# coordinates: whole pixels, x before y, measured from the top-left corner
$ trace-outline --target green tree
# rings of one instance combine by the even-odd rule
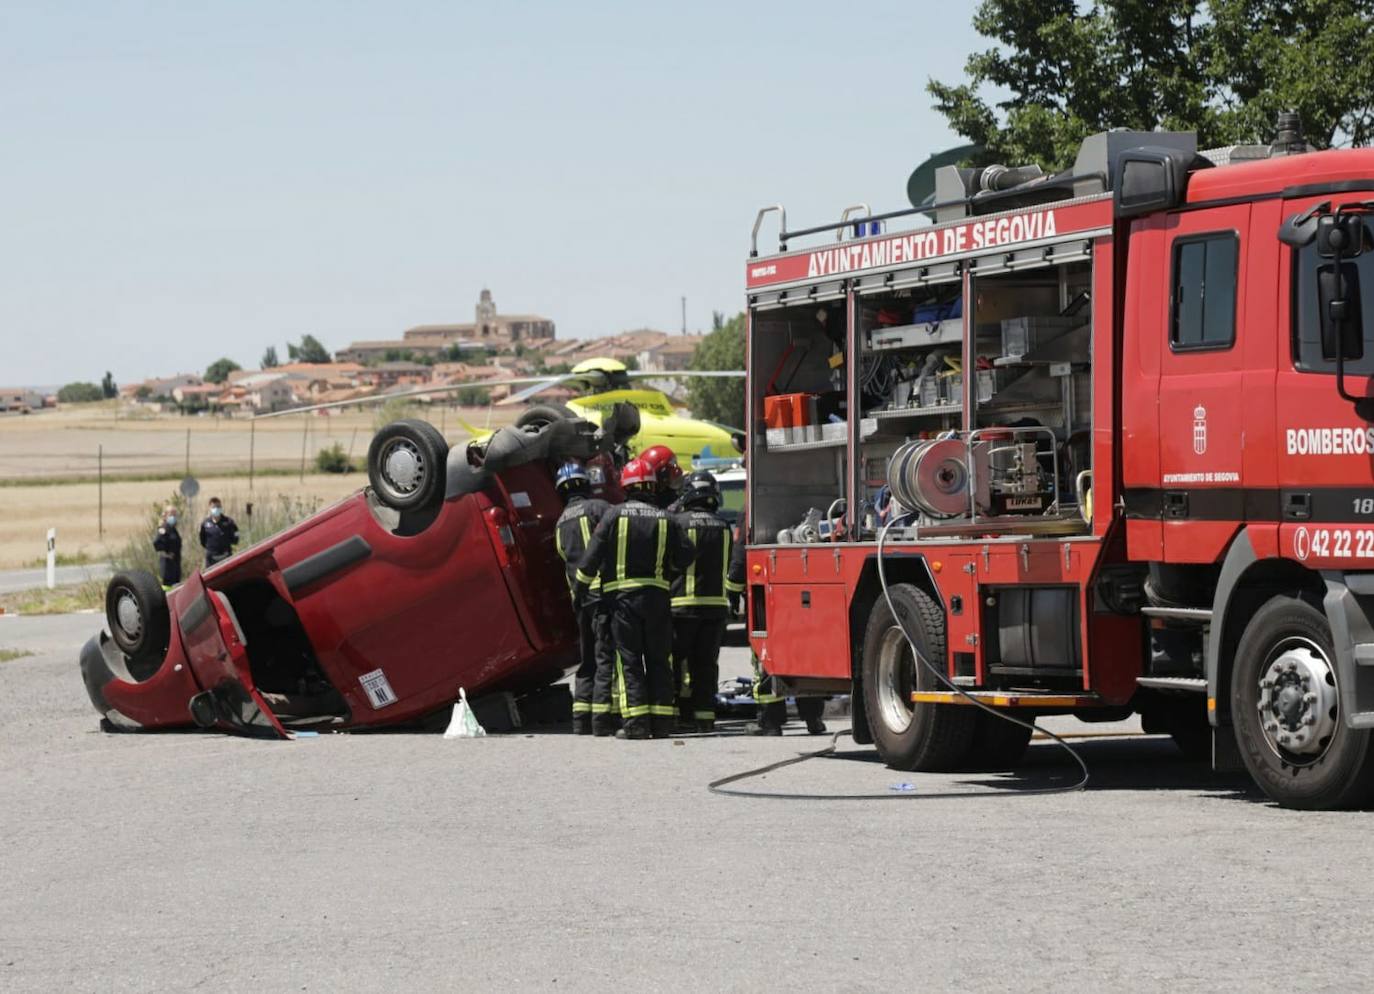
[[[688,381],[688,398],[691,409],[695,417],[735,426],[743,426],[745,422],[745,382],[742,378],[693,378]],[[745,359],[745,315],[741,313],[721,322],[720,326],[705,336],[695,350],[690,365],[692,370],[743,370]]]
[[[288,343],[287,347],[289,358],[293,361],[320,364],[332,362],[330,354],[314,336],[306,334],[302,337],[298,345]]]
[[[218,384],[224,383],[232,372],[240,370],[240,365],[225,356],[208,365],[203,376],[206,382]]]
[[[986,148],[981,161],[1067,168],[1085,136],[1112,128],[1190,130],[1198,132],[1199,147],[1271,140],[1278,110],[1294,109],[1302,113],[1307,139],[1317,146],[1368,142],[1374,120],[1374,33],[1370,30],[1367,0],[1097,0],[982,0],[973,17],[974,28],[998,45],[968,57],[965,83],[928,82],[927,89],[955,131]]]
[[[106,399],[111,399],[116,397],[118,393],[117,386],[111,372],[107,370],[105,373],[101,383],[102,396]]]
[[[484,406],[490,404],[490,390],[485,387],[475,385],[471,386],[465,386],[458,390],[455,395],[458,405],[471,407]]]
[[[81,381],[67,384],[59,389],[57,396],[59,403],[83,403],[97,401],[104,398],[104,394],[100,386],[89,382]]]
[[[266,349],[261,359],[261,368],[265,369],[276,368],[279,364],[279,360],[277,351],[274,345],[270,345]]]

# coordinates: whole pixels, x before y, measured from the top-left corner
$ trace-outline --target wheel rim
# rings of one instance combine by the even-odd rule
[[[914,707],[910,697],[914,686],[914,661],[911,647],[901,629],[895,625],[886,631],[880,644],[877,691],[879,711],[884,725],[898,734],[904,733],[911,725],[914,715]]]
[[[1325,755],[1335,735],[1339,712],[1339,694],[1331,661],[1323,648],[1305,637],[1291,636],[1283,639],[1271,649],[1261,670],[1257,708],[1262,732],[1269,747],[1282,761],[1292,766],[1313,765]]]
[[[391,497],[407,498],[419,491],[424,484],[428,470],[423,454],[414,442],[406,438],[397,438],[389,441],[383,450],[379,460],[383,485]]]
[[[124,635],[131,641],[135,640],[140,636],[142,628],[141,612],[136,599],[132,592],[122,589],[117,597],[114,615],[114,619]]]

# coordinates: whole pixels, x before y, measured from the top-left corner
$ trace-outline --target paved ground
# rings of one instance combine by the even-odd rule
[[[1084,740],[1093,786],[1073,796],[1016,797],[1067,773],[1053,746],[1037,745],[1018,774],[939,777],[894,774],[844,739],[839,758],[810,761],[759,781],[764,790],[883,791],[903,779],[916,783],[915,800],[803,802],[745,800],[708,795],[706,781],[817,746],[804,736],[625,743],[552,734],[452,741],[431,735],[391,734],[266,743],[205,734],[114,736],[99,734],[76,671],[76,647],[99,622],[94,617],[0,618],[0,647],[31,649],[36,655],[0,665],[0,990],[34,990],[693,990],[1343,990],[1362,987],[1372,925],[1369,814],[1298,814],[1272,808],[1243,785],[1181,761],[1165,739]],[[977,792],[977,800],[920,800],[942,788]]]
[[[0,593],[11,593],[41,587],[46,584],[46,568],[0,570]],[[57,585],[81,583],[87,580],[103,578],[109,575],[110,571],[108,564],[89,564],[70,566],[57,566],[55,580]]]

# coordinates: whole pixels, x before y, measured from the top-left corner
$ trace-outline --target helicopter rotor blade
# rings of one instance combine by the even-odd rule
[[[747,374],[742,370],[690,370],[668,371],[635,370],[626,372],[627,378],[644,379],[668,379],[701,377],[708,378],[743,378]]]
[[[585,374],[563,374],[563,375],[541,379],[532,386],[512,394],[498,402],[496,406],[505,406],[521,402],[550,388],[570,381],[585,378]]]
[[[541,389],[548,384],[548,379],[541,377],[520,377],[497,380],[472,379],[467,381],[406,391],[376,394],[340,401],[295,407],[253,416],[251,420],[259,420],[318,411],[382,403],[395,399],[402,399],[454,392],[472,387],[511,386],[534,383],[539,384]]]

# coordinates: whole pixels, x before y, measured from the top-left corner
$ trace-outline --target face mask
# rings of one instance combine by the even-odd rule
[[[177,515],[168,515],[166,519],[166,523],[170,526],[174,526],[177,521]]]
[[[221,516],[222,512],[222,508],[217,506],[210,508],[210,513],[212,517],[217,517]]]

